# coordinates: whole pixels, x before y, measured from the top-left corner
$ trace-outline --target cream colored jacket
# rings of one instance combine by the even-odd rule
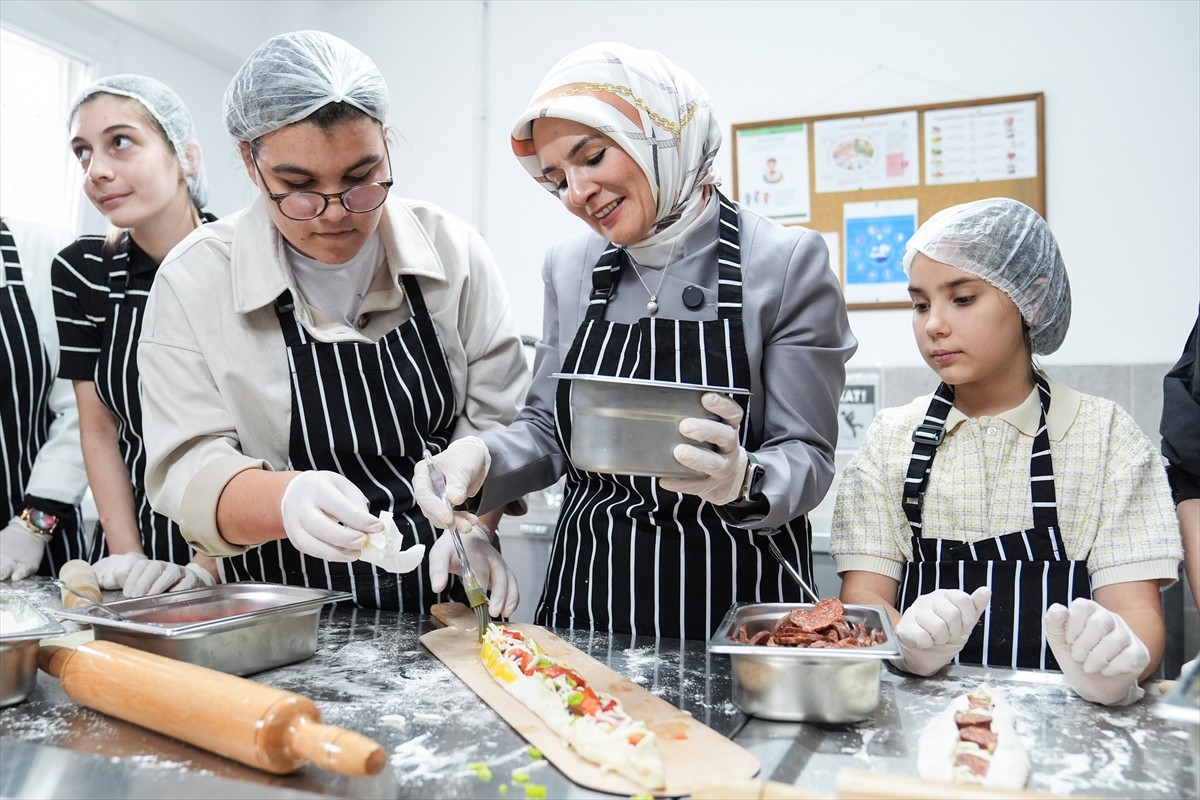
[[[154,509],[178,521],[186,538],[200,551],[213,556],[234,555],[249,548],[225,542],[217,533],[215,509],[222,490],[234,476],[245,469],[287,469],[291,418],[291,386],[285,344],[273,303],[285,289],[296,299],[295,317],[315,339],[327,342],[374,342],[411,317],[399,275],[416,275],[451,370],[453,398],[460,414],[454,435],[458,437],[505,425],[515,416],[529,383],[528,369],[503,282],[486,243],[469,225],[434,205],[391,196],[379,224],[387,259],[361,306],[353,328],[331,320],[303,302],[284,260],[283,241],[260,197],[246,209],[197,229],[172,250],[162,265],[150,295],[138,351],[147,455],[146,484]]]

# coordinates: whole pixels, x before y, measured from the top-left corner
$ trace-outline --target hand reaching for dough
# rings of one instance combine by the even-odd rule
[[[1148,649],[1121,617],[1089,599],[1077,598],[1067,607],[1055,603],[1047,610],[1043,622],[1046,639],[1067,680],[1079,695],[1088,701],[1111,706],[1127,705],[1141,699],[1145,692],[1138,684],[1138,679],[1151,660]]]
[[[991,589],[983,585],[969,595],[958,589],[938,589],[918,597],[904,613],[895,628],[902,654],[901,659],[892,662],[899,669],[922,676],[931,675],[951,661],[966,643],[976,623],[990,601]]]

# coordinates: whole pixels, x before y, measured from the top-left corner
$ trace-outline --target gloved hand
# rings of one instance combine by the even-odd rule
[[[990,601],[991,589],[983,585],[969,595],[959,589],[938,589],[918,597],[904,613],[895,628],[902,655],[901,659],[891,662],[899,669],[921,676],[931,675],[951,661],[967,642],[974,627]]]
[[[21,580],[35,574],[40,566],[46,545],[46,540],[30,532],[19,516],[15,516],[0,532],[0,580]]]
[[[328,561],[349,562],[360,558],[368,534],[382,532],[385,524],[369,512],[369,504],[364,494],[346,477],[332,471],[305,471],[288,483],[281,502],[283,525],[288,538],[299,551]]]
[[[413,479],[414,499],[427,518],[437,527],[445,529],[453,525],[465,536],[478,524],[478,518],[468,512],[455,512],[453,508],[478,492],[490,468],[490,455],[484,442],[476,436],[467,436],[452,442],[443,452],[420,461],[415,465]],[[430,461],[442,472],[445,484],[444,500],[433,487],[430,471]]]
[[[128,598],[138,597],[214,585],[217,580],[206,568],[192,562],[185,567],[171,562],[147,559],[134,562],[124,584],[123,595]]]
[[[93,570],[100,588],[105,590],[122,589],[133,567],[138,561],[147,560],[146,556],[140,552],[130,552],[119,554],[109,555],[98,560],[93,566]]]
[[[659,484],[665,490],[695,495],[716,505],[726,505],[740,497],[748,463],[746,451],[738,444],[738,433],[743,414],[741,407],[730,397],[713,392],[707,392],[701,396],[701,405],[721,419],[684,418],[679,425],[679,432],[687,438],[715,445],[716,451],[685,444],[676,445],[673,452],[675,459],[682,465],[704,474],[703,478],[661,478]]]
[[[499,552],[491,543],[485,530],[481,526],[477,526],[462,537],[464,549],[476,577],[489,594],[488,610],[491,617],[510,616],[516,611],[519,601],[519,589],[516,577]],[[429,575],[432,588],[435,592],[442,592],[447,585],[449,572],[461,575],[461,568],[456,549],[449,533],[445,531],[429,550]]]
[[[1089,599],[1075,598],[1067,608],[1060,604],[1052,604],[1044,615],[1043,625],[1047,641],[1069,683],[1081,697],[1092,702],[1112,706],[1127,705],[1141,699],[1145,692],[1138,684],[1139,677],[1151,660],[1148,649],[1121,617]]]

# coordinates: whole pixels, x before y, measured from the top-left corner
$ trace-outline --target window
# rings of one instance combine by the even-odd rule
[[[67,112],[69,103],[84,86],[89,74],[88,64],[82,60],[5,28],[0,28],[0,213],[23,219],[55,225],[72,231],[76,230],[80,196],[80,170],[67,145]]]

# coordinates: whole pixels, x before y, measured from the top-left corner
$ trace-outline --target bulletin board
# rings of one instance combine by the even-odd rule
[[[737,201],[786,225],[802,225],[823,234],[830,248],[831,265],[838,271],[849,310],[860,310],[910,307],[901,263],[905,243],[917,227],[937,211],[956,204],[997,196],[1019,200],[1045,216],[1044,94],[1038,93],[953,102],[737,124],[732,126],[733,193]]]

